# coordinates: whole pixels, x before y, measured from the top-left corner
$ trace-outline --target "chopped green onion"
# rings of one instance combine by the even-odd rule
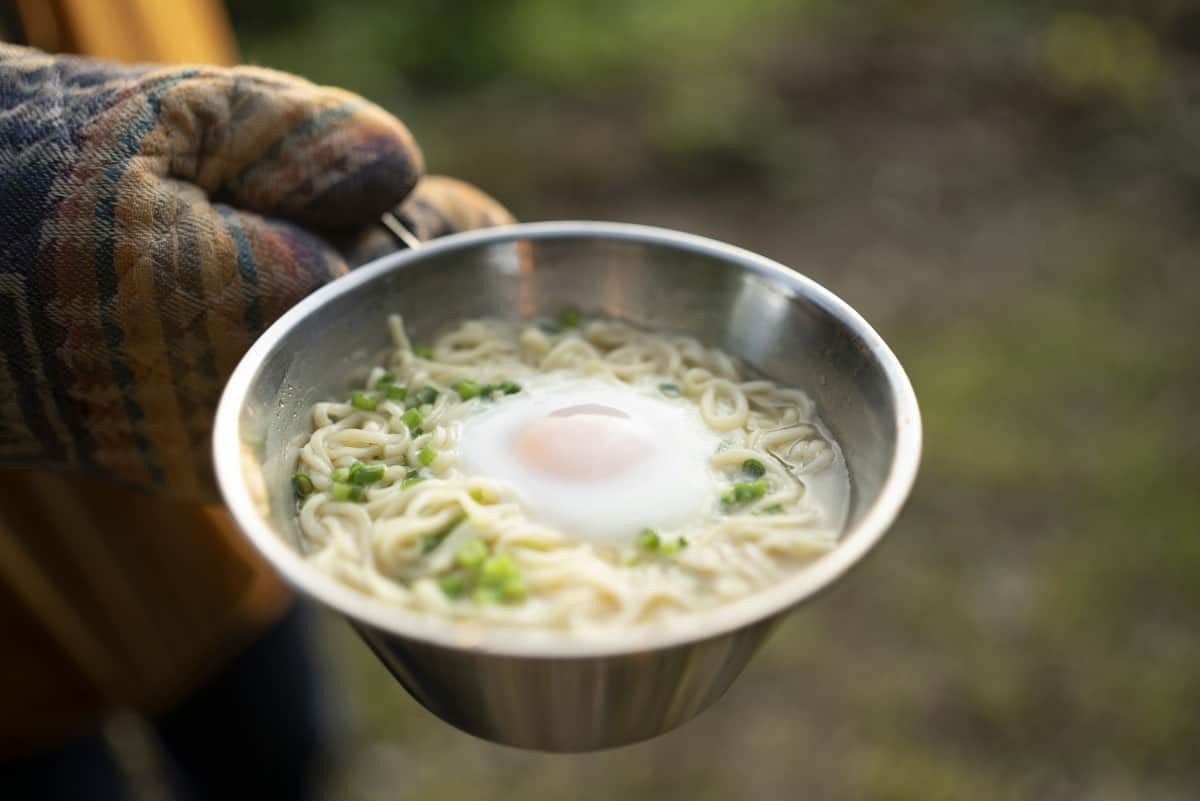
[[[564,328],[574,328],[580,323],[580,313],[576,310],[572,308],[567,308],[562,311],[558,318],[559,325]]]
[[[386,388],[386,396],[389,400],[400,401],[404,401],[407,395],[407,391],[405,387],[393,385],[388,385]]]
[[[647,528],[642,530],[639,534],[636,540],[636,544],[640,549],[652,551],[658,549],[660,542],[660,536],[655,530]]]
[[[735,496],[740,500],[751,500],[760,498],[765,495],[767,488],[767,484],[766,480],[761,479],[751,482],[735,484]]]
[[[772,515],[784,513],[784,507],[780,504],[777,503],[760,510],[755,514],[764,515]]]
[[[431,359],[433,355],[432,347],[425,345],[419,345],[414,347],[413,348],[413,354],[418,357],[426,359]]]
[[[682,396],[682,389],[678,384],[670,383],[663,383],[658,385],[658,388],[663,395],[676,398]]]
[[[520,580],[520,571],[507,554],[500,554],[488,558],[483,562],[480,568],[479,578],[481,583],[487,586],[499,587],[512,578]]]
[[[501,596],[496,588],[488,586],[478,586],[472,594],[472,600],[479,605],[485,605],[497,602]]]
[[[401,483],[401,488],[406,489],[414,485],[425,481],[426,479],[420,476],[415,476],[413,477],[405,478]]]
[[[491,399],[491,395],[497,390],[497,386],[490,384],[485,384],[480,387],[479,395],[487,399]]]
[[[526,599],[527,593],[525,585],[522,579],[518,576],[514,576],[505,579],[499,586],[499,595],[501,600],[506,603],[518,603]]]
[[[751,458],[745,460],[742,464],[742,469],[745,473],[753,478],[760,478],[765,474],[766,469],[762,462],[756,459]]]
[[[351,482],[361,485],[367,485],[382,480],[385,473],[385,466],[380,464],[370,466],[360,465],[358,470],[351,469]]]
[[[351,468],[347,467],[338,467],[332,471],[331,476],[332,481],[337,482],[345,482],[350,480]]]
[[[466,587],[464,579],[461,575],[453,574],[442,577],[439,581],[439,585],[444,594],[452,599],[456,599],[460,597],[464,594]]]
[[[685,537],[681,537],[674,541],[663,543],[659,549],[660,553],[668,556],[676,554],[688,546],[688,542]]]
[[[497,501],[496,495],[491,490],[484,487],[473,487],[469,494],[476,503],[486,506],[493,504]]]
[[[407,468],[405,478],[408,479],[414,478],[419,476],[420,472],[419,468]]]
[[[307,497],[315,491],[315,487],[310,477],[306,473],[298,472],[293,477],[293,484],[296,495],[301,498]]]
[[[462,567],[469,570],[477,568],[488,559],[488,547],[481,539],[472,539],[463,543],[455,553],[456,562]]]
[[[423,416],[418,409],[409,409],[401,416],[401,421],[408,427],[411,432],[415,435],[423,420]]]
[[[461,399],[468,400],[479,395],[481,390],[480,386],[473,381],[463,379],[454,384],[453,388],[459,395]]]
[[[365,495],[365,489],[362,485],[335,482],[332,487],[332,496],[334,500],[343,501],[350,500],[355,501],[359,501],[363,499]]]
[[[430,446],[424,446],[419,450],[417,458],[421,465],[428,466],[437,458],[437,453]]]
[[[415,391],[414,396],[418,405],[430,404],[434,403],[439,394],[438,390],[431,386],[425,385]]]
[[[722,502],[728,505],[743,503],[763,497],[768,489],[768,483],[764,478],[751,482],[739,482],[734,484],[732,488],[723,493],[721,497]]]
[[[504,380],[498,385],[497,389],[507,395],[515,394],[521,391],[520,385],[514,382],[508,380]]]
[[[352,394],[351,401],[351,405],[358,409],[366,411],[374,411],[377,406],[377,400],[374,396],[364,392],[357,391]]]
[[[383,388],[394,384],[396,376],[393,372],[386,371],[376,380],[376,388]]]

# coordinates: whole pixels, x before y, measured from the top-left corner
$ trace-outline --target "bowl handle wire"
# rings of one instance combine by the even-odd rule
[[[396,216],[389,211],[382,214],[380,220],[385,229],[402,245],[409,249],[414,249],[419,247],[422,243]]]

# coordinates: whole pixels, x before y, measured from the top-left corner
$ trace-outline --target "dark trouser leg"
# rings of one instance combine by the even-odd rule
[[[123,782],[115,760],[103,738],[97,734],[17,760],[0,763],[0,797],[8,801],[121,801],[125,798]]]
[[[172,711],[153,722],[169,757],[174,761],[181,797],[198,801],[230,801],[276,799],[283,801],[304,801],[317,797],[329,739],[307,618],[297,606],[218,674]]]

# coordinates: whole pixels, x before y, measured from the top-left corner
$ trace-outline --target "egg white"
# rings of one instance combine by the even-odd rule
[[[719,443],[719,437],[706,427],[693,403],[665,398],[652,386],[639,387],[613,381],[550,373],[522,383],[522,392],[491,403],[480,403],[480,412],[464,420],[458,444],[458,467],[468,475],[483,476],[507,483],[533,518],[577,538],[605,544],[629,543],[644,527],[666,531],[681,528],[714,510],[717,483],[709,462]],[[634,437],[643,445],[640,458],[614,475],[584,481],[553,475],[520,458],[516,441],[528,426],[563,408],[593,404],[604,405],[625,413],[623,434]],[[587,441],[576,444],[586,456]]]

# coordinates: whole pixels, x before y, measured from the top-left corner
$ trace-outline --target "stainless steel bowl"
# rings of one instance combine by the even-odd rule
[[[380,259],[314,293],[278,320],[248,351],[224,390],[215,425],[215,465],[219,486],[236,521],[257,549],[298,591],[345,615],[412,696],[441,719],[480,737],[514,746],[551,751],[585,751],[626,744],[658,735],[690,719],[721,696],[783,615],[839,578],[882,538],[906,499],[916,474],[921,446],[920,416],[911,384],[889,347],[853,309],[813,281],[763,257],[714,241],[661,229],[594,222],[525,224],[458,235]],[[694,336],[738,356],[778,381],[806,389],[845,452],[853,485],[849,523],[839,548],[777,585],[662,632],[645,626],[606,640],[455,624],[386,605],[340,584],[307,563],[301,555],[290,480],[297,446],[309,430],[312,403],[344,395],[351,379],[388,347],[385,316],[399,311],[419,339],[456,318],[553,315],[566,306]]]

